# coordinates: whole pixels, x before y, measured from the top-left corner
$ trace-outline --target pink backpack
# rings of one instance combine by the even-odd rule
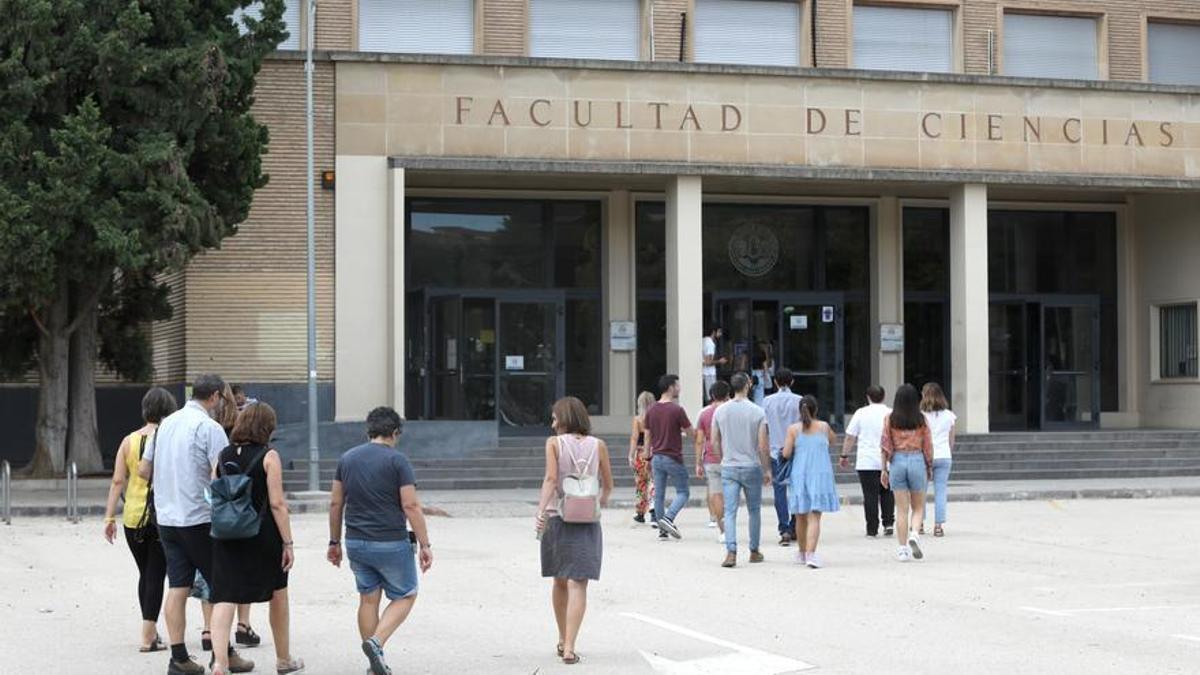
[[[596,442],[592,439],[592,451],[589,457],[582,461],[575,453],[583,444],[572,436],[558,436],[560,452],[560,471],[565,459],[570,462],[570,471],[561,479],[562,492],[558,512],[563,521],[567,523],[595,523],[600,521],[601,514],[600,501],[600,485],[596,472],[588,470],[596,460],[598,455]]]

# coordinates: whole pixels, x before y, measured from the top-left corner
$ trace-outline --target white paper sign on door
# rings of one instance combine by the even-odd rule
[[[806,314],[790,315],[789,326],[791,330],[806,330],[808,327],[808,318]]]
[[[505,355],[505,369],[511,371],[520,371],[524,370],[524,355]]]
[[[823,306],[822,309],[822,315],[821,313],[823,323],[832,323],[834,320],[834,306]]]

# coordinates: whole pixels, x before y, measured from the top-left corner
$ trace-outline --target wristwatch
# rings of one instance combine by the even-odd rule
[[[336,539],[332,539],[330,540],[329,541],[329,546],[336,546],[340,545],[341,541]]]

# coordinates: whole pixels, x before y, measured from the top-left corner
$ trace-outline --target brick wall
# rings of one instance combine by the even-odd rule
[[[317,14],[317,41],[315,47],[322,50],[347,51],[354,49],[355,43],[355,33],[356,5],[359,0],[321,0]]]
[[[271,181],[257,193],[248,219],[220,249],[200,255],[187,268],[184,292],[186,308],[185,325],[186,378],[202,372],[218,372],[231,381],[296,382],[306,379],[306,328],[305,113],[303,61],[269,60],[260,75],[256,93],[255,115],[270,129],[271,141],[263,165]],[[333,193],[319,188],[316,194],[317,251],[318,373],[323,380],[333,376],[333,287],[334,272]],[[315,168],[317,172],[334,167],[333,111],[334,73],[332,63],[318,63],[314,76],[316,109]]]
[[[653,0],[654,46],[655,60],[664,61],[679,61],[680,44],[681,14],[689,11],[689,0]]]

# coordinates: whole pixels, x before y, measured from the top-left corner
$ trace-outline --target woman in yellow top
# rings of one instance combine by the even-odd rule
[[[157,622],[163,601],[166,562],[155,524],[147,511],[150,484],[138,476],[138,465],[146,448],[162,419],[175,411],[177,407],[176,399],[166,390],[156,387],[147,392],[142,401],[142,414],[145,424],[122,441],[114,462],[114,470],[106,507],[104,523],[104,536],[111,545],[116,537],[116,508],[118,497],[124,496],[124,505],[122,518],[126,540],[139,570],[138,595],[142,615],[141,652],[152,652],[165,649],[157,631]]]

